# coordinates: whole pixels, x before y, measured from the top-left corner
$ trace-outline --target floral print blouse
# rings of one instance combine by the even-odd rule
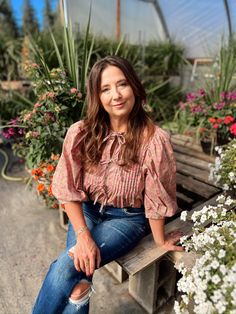
[[[103,141],[106,143],[100,162],[93,173],[85,172],[78,158],[78,152],[79,146],[83,133],[83,120],[73,124],[68,131],[64,141],[62,153],[53,178],[52,190],[55,197],[62,203],[74,201],[84,202],[89,200],[100,203],[101,207],[108,205],[120,208],[130,207],[134,207],[138,208],[144,206],[145,210],[145,214],[147,218],[157,219],[175,214],[177,208],[176,199],[176,166],[175,159],[170,141],[170,135],[159,127],[155,125],[155,132],[152,139],[148,143],[141,146],[139,154],[139,163],[135,164],[128,170],[119,165],[121,148],[125,143],[125,136],[121,133],[111,131]]]

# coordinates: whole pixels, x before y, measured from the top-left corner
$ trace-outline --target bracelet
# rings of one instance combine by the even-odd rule
[[[76,232],[76,237],[78,237],[81,233],[85,232],[88,228],[87,226],[83,226],[79,228]]]

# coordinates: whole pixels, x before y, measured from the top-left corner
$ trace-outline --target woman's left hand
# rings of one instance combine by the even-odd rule
[[[160,246],[162,247],[166,250],[171,251],[184,251],[184,248],[181,246],[176,245],[176,244],[180,239],[183,235],[183,233],[179,231],[173,231],[165,235],[165,239],[163,244]]]

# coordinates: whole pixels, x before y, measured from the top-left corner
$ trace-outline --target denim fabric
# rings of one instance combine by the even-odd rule
[[[146,233],[146,219],[144,213],[144,208],[117,208],[110,206],[105,206],[101,212],[99,211],[100,205],[89,202],[83,203],[83,210],[87,225],[91,232],[93,238],[100,250],[101,256],[101,262],[100,267],[120,257],[130,251]],[[77,284],[83,279],[92,280],[92,277],[86,277],[85,273],[79,272],[75,269],[73,261],[68,255],[68,250],[76,244],[75,234],[71,224],[69,223],[68,229],[66,250],[59,256],[57,260],[52,263],[47,274],[40,291],[33,310],[33,314],[87,314],[89,310],[89,302],[79,308],[69,302],[69,298],[74,287]]]

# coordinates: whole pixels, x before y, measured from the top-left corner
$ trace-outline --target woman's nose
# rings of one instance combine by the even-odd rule
[[[119,90],[117,89],[119,88],[114,88],[112,91],[112,95],[114,100],[117,99],[119,99],[121,96],[121,94]]]

